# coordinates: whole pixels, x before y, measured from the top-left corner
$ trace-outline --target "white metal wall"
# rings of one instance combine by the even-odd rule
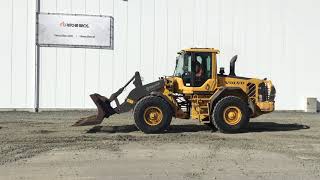
[[[50,48],[41,48],[41,67],[40,108],[88,108],[94,106],[88,95],[94,92],[109,95],[123,84],[137,69],[141,72],[145,83],[150,82],[163,75],[171,75],[173,71],[176,53],[179,49],[189,47],[214,47],[221,50],[218,64],[228,68],[229,60],[234,54],[238,54],[239,58],[236,64],[236,71],[237,75],[262,78],[267,77],[275,83],[277,90],[277,109],[297,110],[304,109],[304,97],[316,97],[320,99],[320,85],[317,81],[318,69],[320,62],[318,53],[320,38],[320,1],[315,0],[241,0],[85,0],[41,0],[41,12],[48,12],[94,14],[113,15],[115,20],[115,50]],[[33,64],[34,58],[33,35],[34,11],[33,0],[1,0],[6,4],[1,6],[1,18],[14,27],[7,26],[4,30],[9,36],[1,37],[1,87],[1,101],[0,107],[24,107],[33,105]],[[13,6],[13,16],[10,14]]]
[[[0,0],[0,23],[1,21],[0,30],[0,108],[33,108],[34,100],[34,55],[35,47],[34,49],[35,39],[35,0]]]

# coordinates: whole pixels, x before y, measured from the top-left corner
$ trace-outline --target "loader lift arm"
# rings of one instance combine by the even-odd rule
[[[117,113],[118,114],[122,113],[127,112],[134,108],[135,105],[138,100],[148,95],[152,92],[162,89],[164,85],[164,81],[162,79],[145,85],[142,85],[141,77],[139,72],[135,72],[134,76],[122,87],[108,98],[97,93],[89,95],[97,107],[98,111],[97,115],[94,115],[82,118],[72,126],[80,126],[93,125],[100,124],[104,118],[107,118],[112,115]],[[118,97],[131,82],[136,86],[129,94],[123,103],[119,103]],[[116,105],[114,109],[110,103],[114,101]]]

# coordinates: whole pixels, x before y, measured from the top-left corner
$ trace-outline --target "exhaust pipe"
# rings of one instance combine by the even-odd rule
[[[235,55],[230,61],[230,71],[229,75],[232,76],[236,76],[235,71],[235,63],[237,59],[237,55]]]

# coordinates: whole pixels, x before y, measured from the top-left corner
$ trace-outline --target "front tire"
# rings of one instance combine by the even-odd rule
[[[138,129],[145,133],[160,133],[168,129],[172,119],[172,111],[171,107],[163,98],[156,96],[147,96],[138,101],[134,109],[134,115],[135,123]]]
[[[240,98],[238,97],[232,96],[228,96],[223,98],[215,105],[212,116],[213,122],[213,123],[217,129],[221,132],[226,133],[235,133],[240,132],[246,128],[248,127],[250,113],[249,112],[249,108],[246,102]]]

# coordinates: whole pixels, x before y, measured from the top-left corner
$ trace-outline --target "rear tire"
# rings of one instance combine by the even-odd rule
[[[249,121],[250,112],[249,114],[249,108],[246,102],[240,98],[238,97],[232,96],[228,96],[223,98],[215,105],[212,116],[214,126],[221,132],[226,133],[235,133],[240,132],[247,128]]]
[[[163,98],[156,96],[147,96],[138,101],[134,109],[134,115],[135,123],[138,129],[145,133],[160,133],[168,129],[172,119],[172,111],[171,107]]]

